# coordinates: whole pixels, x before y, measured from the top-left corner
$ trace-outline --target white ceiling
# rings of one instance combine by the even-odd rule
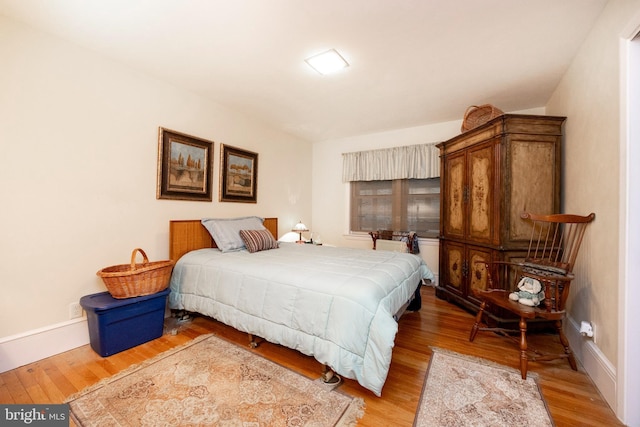
[[[607,1],[603,0],[189,0],[0,0],[0,14],[43,30],[190,91],[307,140],[316,141],[460,119],[468,105],[490,103],[508,112],[544,106]],[[305,57],[332,48],[337,49],[351,65],[337,74],[328,76],[319,75],[304,63]]]

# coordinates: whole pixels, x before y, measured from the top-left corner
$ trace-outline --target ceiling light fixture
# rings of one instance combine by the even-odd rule
[[[305,60],[309,66],[321,74],[328,74],[349,66],[345,59],[334,49],[331,49],[327,51],[310,57]]]

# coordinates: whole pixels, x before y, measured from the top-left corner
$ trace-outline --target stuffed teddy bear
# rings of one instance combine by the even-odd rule
[[[509,298],[512,300],[531,307],[538,306],[544,299],[544,293],[542,285],[538,280],[528,277],[523,277],[517,285],[518,291],[509,294]]]

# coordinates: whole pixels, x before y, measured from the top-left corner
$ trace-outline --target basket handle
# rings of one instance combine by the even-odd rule
[[[145,252],[141,248],[137,248],[133,250],[131,257],[131,270],[136,270],[136,261],[135,263],[137,252],[139,252],[143,257],[143,264],[147,264],[149,261],[147,256]]]
[[[467,116],[471,111],[479,108],[479,106],[473,105],[471,105],[466,109],[464,115],[462,116],[466,118]]]

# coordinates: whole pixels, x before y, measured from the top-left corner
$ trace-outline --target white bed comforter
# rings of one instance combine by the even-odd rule
[[[393,316],[413,294],[421,279],[433,279],[433,275],[420,256],[405,253],[282,243],[278,249],[250,253],[246,250],[224,253],[216,249],[202,249],[185,254],[176,264],[171,279],[170,307],[204,314],[240,330],[310,355],[342,376],[353,379],[379,396],[387,376],[398,326]]]

